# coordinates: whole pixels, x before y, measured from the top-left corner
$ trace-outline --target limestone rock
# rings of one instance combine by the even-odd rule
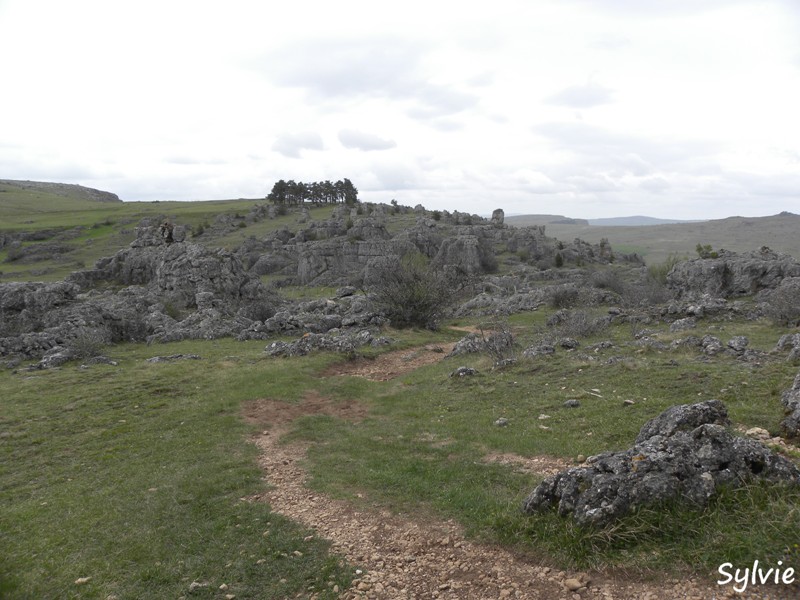
[[[742,254],[722,251],[718,258],[701,258],[679,263],[671,270],[667,277],[667,286],[681,297],[696,297],[705,293],[726,298],[753,294],[762,290],[776,288],[785,277],[800,277],[800,264],[791,256],[774,252],[763,246],[759,251]]]
[[[672,407],[644,425],[631,449],[621,452],[608,452],[589,458],[587,466],[570,468],[547,478],[533,490],[523,504],[523,511],[530,513],[556,508],[561,515],[571,515],[580,524],[604,525],[641,506],[658,504],[668,500],[679,499],[697,506],[704,506],[719,485],[739,486],[744,482],[761,479],[800,485],[800,470],[786,459],[773,453],[757,440],[733,436],[724,426],[728,422],[726,409],[720,401],[713,400],[703,403]]]

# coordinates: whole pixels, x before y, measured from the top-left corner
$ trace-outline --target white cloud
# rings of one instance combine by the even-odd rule
[[[559,105],[575,108],[589,108],[609,103],[613,101],[613,90],[592,82],[587,82],[586,84],[569,86],[547,98],[546,102],[550,104]]]
[[[344,129],[339,132],[338,136],[339,140],[345,148],[356,149],[364,151],[386,150],[397,147],[396,141],[382,138],[376,135],[351,129]]]
[[[301,132],[299,133],[284,133],[278,136],[272,147],[273,150],[289,158],[301,158],[301,150],[323,150],[324,146],[321,136],[317,133],[313,132]]]

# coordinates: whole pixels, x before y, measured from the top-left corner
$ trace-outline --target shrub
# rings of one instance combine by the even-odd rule
[[[88,328],[80,330],[76,336],[69,342],[69,346],[74,352],[77,358],[90,358],[100,355],[103,347],[110,343],[109,335],[106,331],[99,329],[91,329]]]
[[[578,310],[560,310],[552,315],[547,321],[547,325],[551,330],[553,334],[559,337],[584,338],[595,334],[606,329],[609,325],[609,320],[605,318],[595,318],[590,314],[584,311]]]
[[[659,305],[667,302],[673,298],[673,293],[664,285],[659,281],[649,277],[640,282],[627,284],[621,294],[621,302],[624,307],[632,308]]]
[[[708,244],[704,245],[698,243],[696,247],[696,251],[699,257],[705,259],[711,258],[714,259],[719,257],[719,253],[713,250],[711,245]]]
[[[674,266],[683,260],[685,260],[672,252],[665,261],[661,263],[647,266],[649,276],[654,280],[664,285],[666,284],[667,276]]]
[[[551,291],[549,301],[551,308],[560,309],[570,308],[576,306],[578,303],[580,295],[579,291],[576,287],[568,286],[556,287]]]
[[[479,327],[483,349],[493,358],[495,364],[501,364],[507,360],[516,358],[516,354],[515,341],[512,329],[507,320],[499,320],[499,319],[480,324]]]
[[[609,268],[594,272],[591,277],[591,282],[594,287],[601,289],[606,289],[621,295],[624,291],[625,287],[625,283],[619,273],[615,270]]]
[[[554,264],[556,268],[560,268],[563,267],[564,261],[562,254],[559,251],[555,256],[554,260]]]
[[[440,221],[441,219],[441,212],[438,210],[434,210],[432,214],[432,219],[435,221]]]
[[[375,297],[375,303],[395,327],[417,326],[435,330],[442,313],[469,283],[468,277],[461,272],[453,269],[445,270],[430,268],[429,259],[419,252],[411,252],[396,260],[389,260],[376,269],[374,281],[371,291]]]

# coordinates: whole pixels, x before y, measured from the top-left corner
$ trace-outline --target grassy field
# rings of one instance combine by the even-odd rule
[[[70,364],[52,371],[0,371],[3,410],[0,415],[0,546],[0,590],[10,598],[174,598],[185,594],[192,582],[209,583],[191,597],[215,597],[224,582],[237,597],[277,598],[318,593],[331,598],[333,585],[347,586],[354,567],[329,554],[325,543],[269,511],[269,506],[244,500],[265,487],[241,412],[243,403],[263,397],[295,404],[308,394],[361,403],[370,411],[358,424],[322,415],[299,418],[289,436],[310,443],[309,462],[313,488],[355,503],[412,513],[421,511],[460,521],[469,534],[535,556],[546,564],[707,575],[723,560],[776,560],[798,543],[800,491],[761,487],[723,494],[707,510],[642,511],[609,530],[582,529],[553,514],[528,518],[518,506],[540,479],[485,460],[492,453],[566,458],[629,447],[643,423],[670,405],[714,398],[725,401],[735,424],[776,430],[782,414],[779,397],[796,373],[796,367],[776,358],[756,366],[723,356],[706,362],[690,351],[660,352],[631,345],[631,329],[620,325],[582,343],[608,338],[616,344],[601,356],[565,351],[494,372],[486,355],[451,358],[384,383],[348,376],[322,376],[328,367],[347,358],[328,353],[293,359],[266,358],[262,342],[186,342],[161,346],[123,345],[107,349],[119,366]],[[750,335],[751,347],[770,350],[781,333],[766,323],[711,325],[708,331],[725,339],[735,334]],[[540,336],[544,313],[529,313],[510,320],[521,347]],[[389,331],[404,347],[455,339],[464,333],[447,330],[440,332]],[[201,354],[202,359],[162,364],[146,363],[147,357],[181,352]],[[474,378],[452,379],[447,374],[464,363],[480,370]],[[580,409],[564,408],[566,399],[579,399]],[[656,335],[667,342],[676,335],[661,329]],[[500,416],[509,420],[508,428],[493,425]],[[615,364],[603,364],[610,355],[621,357]]]
[[[327,544],[272,512],[267,505],[244,500],[263,488],[262,474],[256,464],[256,449],[247,439],[251,432],[240,417],[240,402],[272,392],[280,379],[288,389],[326,362],[325,356],[299,365],[290,373],[263,357],[263,344],[227,341],[161,346],[117,346],[107,350],[120,366],[98,365],[83,369],[74,363],[53,371],[22,373],[0,372],[2,403],[0,424],[0,596],[11,598],[175,598],[186,595],[192,582],[205,583],[191,597],[218,597],[223,583],[239,598],[278,598],[319,592],[323,598],[334,598],[333,586],[347,587],[352,569],[327,552]],[[144,359],[160,353],[201,352],[202,360],[153,365]],[[265,378],[271,381],[272,390],[264,389]],[[74,582],[89,577],[83,585]]]

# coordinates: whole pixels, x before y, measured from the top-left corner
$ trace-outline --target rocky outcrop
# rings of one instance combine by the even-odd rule
[[[787,437],[792,438],[796,438],[800,437],[800,373],[795,378],[792,387],[783,392],[781,400],[784,407],[786,416],[781,423],[782,428]]]
[[[777,287],[785,277],[800,277],[800,264],[791,256],[774,252],[763,246],[759,251],[744,254],[722,251],[717,258],[700,258],[680,263],[674,266],[667,277],[667,286],[679,297],[698,297],[704,294],[726,298],[754,294],[760,291]]]
[[[800,485],[800,470],[789,461],[773,452],[756,440],[734,436],[726,428],[729,423],[725,406],[718,399],[696,404],[673,406],[644,425],[631,449],[623,452],[609,452],[589,458],[586,465],[565,470],[547,478],[533,490],[523,504],[523,511],[533,513],[555,508],[563,516],[571,515],[580,525],[605,525],[642,506],[656,506],[668,501],[686,502],[694,506],[704,506],[720,486],[739,486],[758,479]]]
[[[270,356],[288,357],[293,356],[303,356],[315,351],[331,351],[349,354],[353,353],[359,348],[366,345],[377,347],[394,343],[391,338],[376,336],[368,329],[356,332],[338,332],[326,334],[307,334],[297,340],[290,342],[276,341],[266,347],[265,352]]]
[[[173,243],[167,246],[149,225],[140,228],[136,241],[113,256],[99,260],[94,269],[75,273],[62,283],[10,283],[0,285],[0,354],[36,358],[61,347],[83,354],[91,347],[119,341],[171,341],[190,338],[205,339],[236,335],[256,322],[273,316],[279,303],[276,296],[265,289],[258,278],[246,271],[237,256],[222,250],[211,250],[196,244]],[[67,356],[68,352],[58,351],[58,357]]]
[[[431,265],[432,268],[454,267],[463,273],[473,275],[493,271],[496,267],[496,261],[493,250],[486,241],[475,235],[460,235],[453,238],[446,238],[443,242]]]

